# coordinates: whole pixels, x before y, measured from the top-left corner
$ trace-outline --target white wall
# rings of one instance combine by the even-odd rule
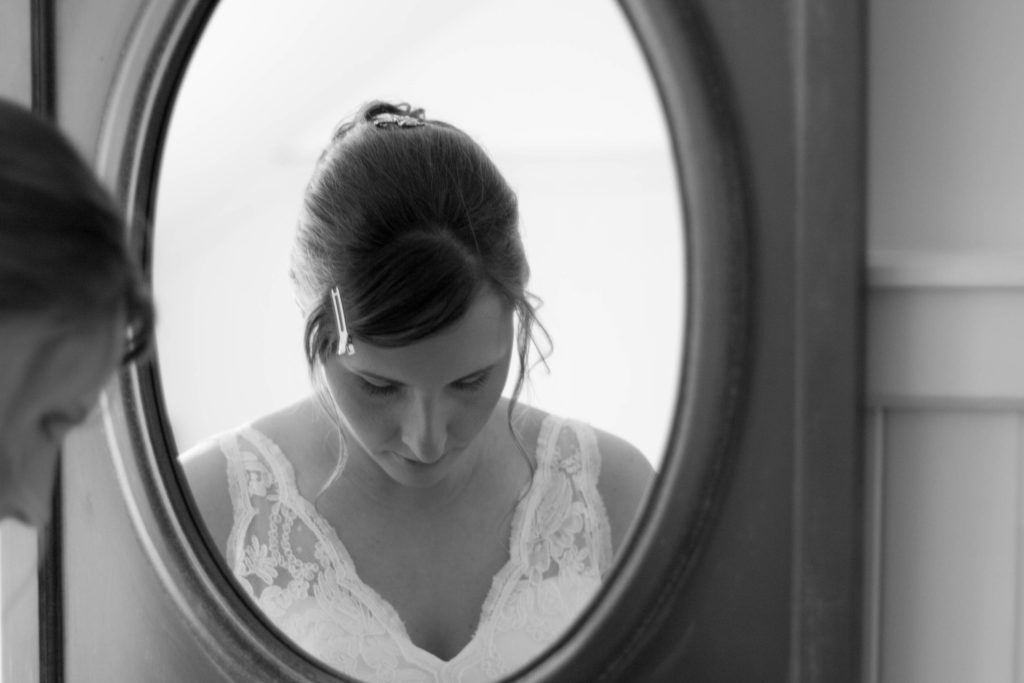
[[[1019,683],[1024,680],[1024,214],[1024,4],[1017,0],[879,0],[870,7],[869,132],[869,490],[868,681],[890,683]]]
[[[37,551],[37,535],[36,530],[7,518],[0,523],[0,606],[2,610],[0,621],[0,683],[28,683],[39,680],[39,673]]]
[[[218,10],[198,48],[175,108],[161,172],[155,230],[154,285],[160,315],[157,338],[169,413],[180,448],[290,402],[309,391],[301,348],[302,322],[295,308],[287,275],[287,260],[302,190],[319,153],[335,124],[370,98],[407,100],[465,129],[485,146],[520,197],[521,227],[533,274],[531,289],[546,302],[540,317],[555,341],[550,375],[535,370],[527,400],[554,412],[587,420],[634,442],[656,464],[660,461],[675,397],[682,330],[682,252],[679,203],[666,130],[653,85],[627,25],[615,4],[584,0],[476,1],[363,3],[315,0],[290,3],[286,14],[277,1],[226,0]]]

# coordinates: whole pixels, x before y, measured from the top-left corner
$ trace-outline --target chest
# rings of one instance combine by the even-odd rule
[[[410,640],[419,647],[445,660],[451,659],[471,640],[480,621],[481,611],[490,592],[494,577],[509,564],[509,542],[513,513],[513,506],[497,506],[479,509],[475,514],[450,517],[408,519],[381,517],[369,520],[365,513],[339,514],[327,507],[325,516],[335,529],[351,558],[362,582],[371,588],[395,610],[403,622]],[[351,523],[362,514],[362,523]]]

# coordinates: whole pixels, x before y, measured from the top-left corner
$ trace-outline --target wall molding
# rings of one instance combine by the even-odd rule
[[[886,249],[870,250],[868,254],[868,284],[873,289],[1013,289],[1024,288],[1024,250],[966,249],[958,250]]]
[[[960,250],[875,250],[868,254],[868,364],[867,398],[868,406],[936,410],[1024,411],[1024,251]]]

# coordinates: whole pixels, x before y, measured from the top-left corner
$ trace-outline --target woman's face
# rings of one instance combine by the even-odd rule
[[[63,438],[71,428],[86,418],[93,408],[100,390],[116,367],[123,350],[119,319],[85,327],[62,325],[40,315],[5,324],[0,373],[0,448],[0,519],[11,517],[40,528],[48,521],[56,466]]]
[[[478,294],[462,319],[433,336],[399,348],[378,347],[356,339],[354,356],[332,356],[324,362],[324,376],[350,438],[349,449],[360,449],[395,483],[412,488],[428,488],[441,482],[467,464],[465,454],[493,412],[506,382],[513,345],[512,310],[487,289]]]

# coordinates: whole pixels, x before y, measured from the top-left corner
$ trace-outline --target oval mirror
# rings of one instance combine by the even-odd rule
[[[288,3],[222,0],[206,26],[179,88],[163,149],[153,243],[153,286],[160,313],[158,344],[164,409],[198,501],[206,498],[205,468],[189,466],[188,457],[215,440],[316,395],[304,350],[305,320],[289,277],[289,261],[306,185],[336,125],[372,99],[406,102],[465,131],[482,146],[518,197],[520,231],[531,273],[528,290],[539,297],[538,318],[551,342],[550,350],[539,333],[544,362],[530,364],[520,402],[553,415],[577,419],[633,445],[654,471],[660,466],[676,406],[683,334],[684,268],[681,207],[669,135],[655,87],[625,17],[614,4],[574,0],[516,2],[472,1],[363,3],[316,0]],[[428,628],[406,663],[456,662],[469,650],[464,638],[430,640]],[[282,550],[258,544],[228,560],[227,572],[276,570],[266,556]],[[344,528],[327,492],[312,503],[343,549],[359,535]],[[383,570],[358,572],[366,587],[388,607],[396,577]],[[481,620],[498,602],[489,572],[485,600],[467,599]],[[397,607],[423,605],[406,596],[393,607],[412,641],[417,621]],[[297,632],[268,611],[266,593],[253,595],[268,621],[285,634]],[[499,518],[503,549],[513,528],[515,512]],[[455,568],[477,562],[475,549],[455,552]],[[625,545],[621,513],[611,532],[615,549]],[[374,567],[373,555],[351,553],[356,569]],[[206,520],[218,546],[227,520]],[[326,664],[345,673],[345,656],[321,657]],[[513,664],[488,662],[495,679]],[[512,395],[517,371],[514,363],[503,395]],[[498,566],[502,574],[512,561],[510,548]],[[247,501],[234,500],[234,523]],[[218,476],[226,477],[227,460],[220,460]],[[299,493],[304,470],[295,465]],[[559,632],[531,652],[553,643]]]

